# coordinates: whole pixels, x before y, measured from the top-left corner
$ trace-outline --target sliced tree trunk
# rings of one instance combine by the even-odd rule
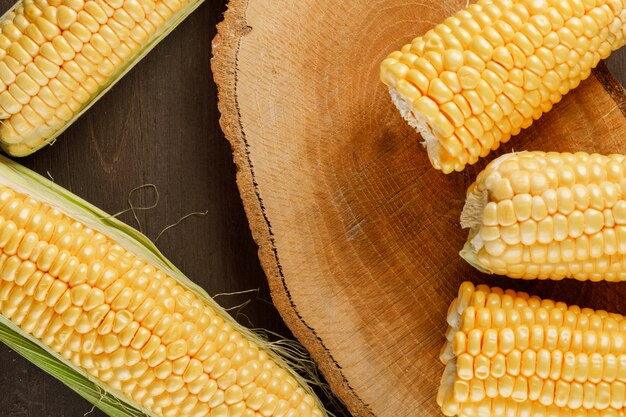
[[[624,312],[626,286],[600,283],[519,281],[481,275],[457,256],[468,234],[458,226],[466,189],[485,164],[500,154],[524,149],[626,153],[625,92],[602,67],[539,121],[477,165],[447,176],[432,168],[418,136],[401,118],[378,79],[380,61],[388,54],[465,5],[465,0],[411,2],[402,0],[300,1],[232,0],[214,43],[213,73],[218,86],[222,128],[231,143],[238,172],[238,184],[275,303],[295,335],[311,353],[334,390],[355,416],[440,416],[434,397],[443,368],[437,358],[444,339],[446,309],[463,279],[522,290],[589,307]]]

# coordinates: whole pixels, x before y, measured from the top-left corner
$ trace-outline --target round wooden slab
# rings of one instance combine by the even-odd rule
[[[215,39],[213,69],[219,92],[222,127],[231,143],[238,170],[238,184],[276,304],[296,336],[312,354],[333,388],[355,416],[440,416],[434,399],[443,367],[437,357],[444,338],[446,309],[461,282],[466,279],[529,291],[572,303],[626,313],[626,286],[573,282],[524,282],[480,275],[457,256],[467,235],[458,225],[466,188],[487,161],[447,177],[431,167],[417,135],[403,122],[378,79],[379,62],[389,53],[465,5],[465,0],[411,2],[404,0],[306,0],[282,2],[267,0],[233,0]],[[532,127],[488,157],[492,160],[498,153],[529,149],[626,153],[626,127],[623,89],[601,68]]]

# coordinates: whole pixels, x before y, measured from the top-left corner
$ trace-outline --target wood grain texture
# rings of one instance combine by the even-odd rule
[[[158,46],[93,108],[61,136],[54,146],[46,148],[21,162],[43,174],[49,172],[57,182],[109,212],[116,212],[125,208],[128,191],[144,183],[155,183],[162,194],[158,209],[138,214],[146,232],[153,237],[164,227],[190,211],[209,210],[208,217],[190,219],[161,237],[156,245],[192,279],[200,284],[211,294],[261,287],[260,299],[269,300],[265,276],[260,266],[235,183],[235,170],[230,149],[219,128],[215,89],[209,68],[210,42],[225,6],[223,0],[206,3]],[[10,417],[81,417],[92,408],[70,390],[0,344],[0,385],[4,388],[0,400],[0,415]],[[262,301],[254,299],[243,311],[255,325],[288,334],[274,308]],[[624,49],[610,58],[614,68],[625,68],[626,55]],[[242,298],[222,299],[224,305],[231,306],[247,300]],[[13,1],[1,0],[0,8],[6,11]],[[134,225],[131,215],[123,215],[121,219]],[[539,289],[549,294],[552,288],[548,283]],[[105,417],[96,410],[89,417]],[[138,195],[135,201],[141,205],[142,198]],[[373,371],[370,378],[378,377]],[[248,321],[242,316],[242,324]]]
[[[62,135],[55,144],[19,161],[45,176],[48,171],[56,182],[112,214],[126,208],[128,191],[142,184],[154,183],[160,191],[160,203],[156,209],[138,214],[148,236],[153,238],[165,227],[189,212],[209,210],[207,216],[190,218],[164,234],[156,243],[168,258],[211,294],[261,288],[258,300],[254,294],[219,299],[226,306],[234,306],[251,298],[252,302],[241,311],[257,326],[290,336],[274,307],[262,300],[270,300],[267,284],[256,254],[257,248],[252,240],[235,182],[235,170],[229,145],[219,128],[215,89],[209,67],[210,43],[225,7],[223,1],[209,1],[203,5],[143,60],[99,102]],[[93,407],[66,387],[0,344],[0,417],[81,417]],[[153,201],[149,193],[138,193],[134,201],[138,206]],[[12,0],[2,0],[0,6],[4,10],[12,5]],[[126,213],[121,219],[134,226],[133,217]],[[88,417],[105,417],[96,410]],[[240,322],[249,326],[247,318],[240,315]]]
[[[626,285],[584,284],[577,282],[525,282],[482,276],[456,256],[467,236],[458,223],[466,188],[487,161],[447,177],[432,168],[416,134],[400,118],[378,78],[378,65],[385,55],[465,5],[465,0],[432,2],[397,0],[366,0],[346,2],[305,0],[285,2],[280,8],[271,0],[232,0],[214,43],[213,71],[218,85],[222,127],[233,147],[238,183],[275,303],[295,335],[308,348],[335,390],[355,416],[440,416],[434,398],[443,367],[436,358],[444,338],[446,310],[461,281],[468,279],[520,289],[596,308],[625,312]],[[602,68],[533,126],[490,157],[513,150],[532,149],[568,151],[626,152],[625,138],[624,93],[620,85]]]

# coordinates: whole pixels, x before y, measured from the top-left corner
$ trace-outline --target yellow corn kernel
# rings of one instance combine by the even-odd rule
[[[200,417],[260,412],[263,416],[282,415],[294,416],[324,415],[315,399],[301,388],[293,377],[215,308],[171,277],[108,236],[105,226],[93,229],[82,223],[88,216],[83,213],[78,221],[63,213],[81,210],[70,206],[60,212],[37,194],[13,189],[0,178],[0,312],[27,333],[71,363],[99,379],[102,386],[122,395],[124,400],[158,417],[189,415]],[[495,334],[491,334],[483,362],[495,352]],[[592,377],[597,380],[599,370],[594,367]]]
[[[190,12],[199,0],[181,2],[173,0],[158,4],[151,0],[113,0],[109,1],[59,0],[49,3],[20,0],[10,13],[3,17],[0,39],[0,94],[6,93],[0,99],[0,145],[7,152],[16,156],[23,156],[35,151],[49,142],[110,84],[118,79],[127,67],[135,62],[144,48],[151,48],[154,36],[180,21],[172,17]]]
[[[590,74],[590,70],[613,51],[621,47],[626,41],[623,30],[626,5],[622,2],[612,2],[610,7],[602,2],[590,2],[585,9],[580,0],[561,0],[553,3],[542,0],[502,2],[479,0],[390,55],[380,65],[380,80],[389,87],[392,98],[406,120],[420,132],[428,132],[424,139],[432,165],[446,173],[461,170],[529,126]],[[482,123],[481,129],[472,128],[470,117],[461,118],[450,103],[457,103],[463,97],[471,107],[471,111]],[[470,136],[459,146],[449,146],[456,133],[444,124],[439,114],[445,115],[456,129],[464,128]],[[419,105],[430,99],[436,107],[424,109]],[[168,1],[161,9],[169,7],[173,1]]]
[[[533,297],[529,299],[527,294],[483,286],[475,287],[472,283],[464,282],[448,313],[448,338],[442,350],[454,353],[442,358],[445,368],[436,400],[446,416],[565,415],[620,415],[626,398],[626,389],[619,377],[623,365],[618,358],[623,357],[624,321],[620,315],[580,308]],[[486,355],[480,349],[458,353],[448,348],[452,340],[469,340],[474,333],[488,336],[476,342],[496,345],[493,355]],[[497,331],[492,323],[481,323],[473,319],[478,315],[517,317],[524,316],[526,321],[510,320],[502,323]],[[546,321],[546,317],[552,317],[553,321]],[[596,323],[594,327],[588,326],[591,322]],[[606,340],[603,347],[599,340]]]
[[[482,271],[524,279],[562,279],[626,281],[626,194],[623,165],[626,157],[615,154],[607,156],[580,152],[573,154],[565,153],[521,152],[504,155],[486,167],[478,176],[469,193],[461,219],[462,226],[471,230],[470,237],[460,254],[470,263]]]

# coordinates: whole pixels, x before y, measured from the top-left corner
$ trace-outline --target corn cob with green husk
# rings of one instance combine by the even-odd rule
[[[458,295],[449,308],[447,340],[442,350],[441,359],[446,366],[442,379],[437,400],[446,416],[478,417],[623,417],[626,403],[626,321],[622,315],[571,306],[519,292],[479,286],[466,282],[461,285]]]
[[[432,165],[446,173],[459,170],[485,156],[525,128],[560,101],[563,95],[580,84],[599,62],[624,44],[626,31],[626,3],[620,0],[479,0],[388,56],[381,64],[381,79],[389,88],[393,101],[409,124],[422,134]]]
[[[461,218],[462,226],[470,229],[469,238],[461,254],[471,264],[484,271],[516,278],[562,279],[626,281],[626,158],[622,155],[603,155],[580,152],[574,154],[568,153],[521,152],[502,156],[491,163],[478,176],[475,183],[470,186]]]
[[[326,415],[318,400],[304,382],[268,344],[238,324],[201,289],[186,278],[162,256],[146,237],[40,176],[0,156],[0,340],[64,382],[110,415],[117,417],[136,417],[146,415],[157,417],[321,417]]]
[[[141,58],[202,2],[202,0],[21,0],[0,19],[0,140],[0,144],[5,151],[14,156],[28,155],[53,140],[131,68]]]

